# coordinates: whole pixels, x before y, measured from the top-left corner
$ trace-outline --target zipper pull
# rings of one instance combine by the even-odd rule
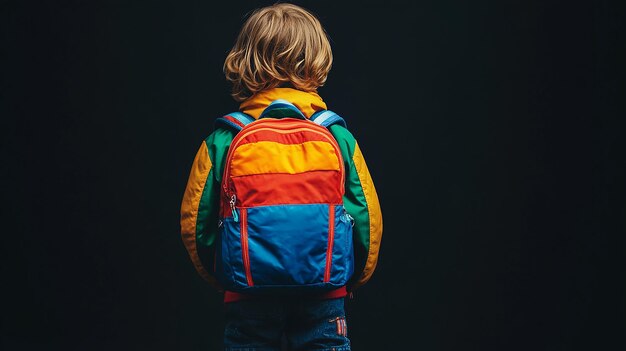
[[[354,219],[351,215],[346,212],[346,214],[350,222],[352,227],[354,227],[354,223],[355,223]]]
[[[236,211],[235,206],[236,199],[236,195],[233,194],[230,199],[230,206],[233,218],[233,219],[235,222],[239,222],[239,217]]]
[[[344,214],[343,219],[344,217],[346,222],[350,222],[351,226],[354,227],[354,218],[349,214],[345,208],[343,210]]]

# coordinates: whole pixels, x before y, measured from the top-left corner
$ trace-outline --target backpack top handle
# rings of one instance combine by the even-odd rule
[[[281,99],[276,99],[260,114],[259,119],[270,117],[273,118],[287,118],[285,117],[300,119],[305,120],[307,119],[304,115],[296,106],[289,102],[285,100]]]

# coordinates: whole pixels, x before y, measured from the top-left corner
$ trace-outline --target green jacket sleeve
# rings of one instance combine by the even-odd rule
[[[377,263],[382,234],[382,215],[380,205],[374,184],[358,144],[352,134],[342,126],[334,125],[329,129],[338,142],[345,165],[346,178],[344,200],[344,205],[348,213],[354,218],[353,237],[355,257],[355,272],[348,285],[348,289],[353,290],[363,285],[371,278]]]

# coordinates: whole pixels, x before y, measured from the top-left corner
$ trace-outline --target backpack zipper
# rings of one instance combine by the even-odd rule
[[[236,195],[234,194],[230,197],[230,201],[229,202],[233,218],[234,222],[239,222],[239,218],[235,208],[236,199]]]
[[[247,216],[247,209],[243,208],[241,211],[241,226],[240,233],[241,239],[242,257],[246,278],[247,283],[250,287],[254,285],[251,274],[250,260],[249,256],[248,239]]]
[[[330,276],[332,264],[332,255],[334,240],[335,216],[335,205],[329,205],[329,219],[328,238],[328,242],[326,256],[326,261],[324,279],[325,283],[330,281]]]

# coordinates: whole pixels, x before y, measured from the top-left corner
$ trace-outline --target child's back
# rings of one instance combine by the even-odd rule
[[[367,282],[375,269],[382,232],[382,218],[375,188],[358,145],[339,118],[326,110],[326,105],[315,90],[325,82],[332,63],[330,45],[318,20],[303,8],[283,3],[256,10],[245,23],[235,45],[227,57],[224,68],[227,79],[233,83],[233,97],[241,103],[239,112],[219,119],[214,132],[202,143],[194,161],[183,200],[181,212],[181,230],[184,243],[197,270],[204,278],[224,292],[227,314],[224,342],[226,350],[242,348],[279,349],[281,337],[284,333],[292,350],[328,349],[349,350],[343,298],[351,291]]]

